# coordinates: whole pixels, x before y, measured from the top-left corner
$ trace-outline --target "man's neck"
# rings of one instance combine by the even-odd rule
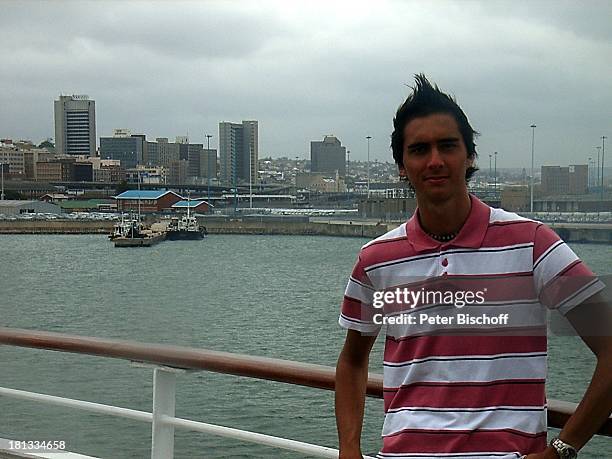
[[[467,194],[439,203],[428,202],[424,203],[419,202],[417,197],[420,224],[426,232],[437,235],[445,235],[458,233],[465,222],[470,212],[471,206],[471,201],[469,195]]]

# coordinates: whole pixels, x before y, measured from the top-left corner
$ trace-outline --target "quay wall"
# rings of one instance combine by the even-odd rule
[[[115,223],[111,221],[85,221],[63,220],[13,220],[11,221],[0,221],[0,234],[109,234],[112,230]]]
[[[397,223],[380,223],[353,221],[304,222],[217,220],[208,219],[203,222],[209,234],[250,234],[273,235],[317,235],[374,238],[379,236],[398,225]],[[0,234],[109,234],[113,227],[113,221],[76,221],[52,220],[48,221],[36,220],[14,220],[10,221],[0,221]],[[577,242],[612,243],[612,224],[590,224],[554,223],[549,225],[567,242]]]

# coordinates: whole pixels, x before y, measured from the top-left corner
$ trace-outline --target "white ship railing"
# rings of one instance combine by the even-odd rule
[[[174,457],[174,432],[176,428],[205,433],[297,452],[314,457],[337,458],[339,453],[336,449],[278,437],[175,417],[176,376],[186,370],[203,370],[282,382],[322,389],[334,390],[335,370],[330,367],[283,360],[184,347],[140,343],[129,341],[106,339],[0,327],[0,344],[116,358],[142,363],[153,368],[153,411],[149,412],[9,388],[0,387],[0,395],[18,399],[27,400],[151,423],[152,427],[151,459],[168,459]],[[551,427],[562,427],[577,405],[566,402],[548,400],[548,422]],[[366,391],[369,396],[382,398],[382,376],[370,374]],[[612,436],[612,417],[597,431],[601,435]]]

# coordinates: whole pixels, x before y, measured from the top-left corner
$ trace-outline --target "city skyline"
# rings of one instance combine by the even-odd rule
[[[612,34],[605,21],[612,13],[612,4],[594,1],[588,9],[572,3],[529,2],[529,6],[500,2],[438,2],[434,4],[411,2],[352,3],[349,10],[343,2],[328,4],[328,14],[310,14],[307,3],[186,3],[180,8],[168,3],[122,3],[120,16],[109,2],[86,4],[60,1],[51,3],[3,3],[6,37],[0,45],[0,55],[6,64],[0,72],[0,82],[8,89],[0,109],[0,137],[42,139],[54,137],[52,102],[60,94],[87,94],[96,101],[98,138],[112,135],[112,129],[125,127],[151,138],[189,134],[191,142],[206,143],[205,134],[212,134],[211,147],[218,147],[217,124],[226,119],[258,119],[260,126],[260,156],[308,158],[310,142],[330,133],[342,139],[353,160],[366,160],[367,136],[371,136],[371,160],[390,161],[389,138],[394,111],[409,91],[413,73],[424,72],[443,89],[454,94],[481,135],[477,140],[480,168],[486,170],[488,154],[498,151],[498,168],[530,167],[531,124],[535,123],[535,165],[587,163],[589,157],[595,157],[603,135],[609,136],[612,93],[610,53]],[[128,17],[144,16],[143,26],[129,22]],[[240,34],[227,34],[227,30],[240,30]]]

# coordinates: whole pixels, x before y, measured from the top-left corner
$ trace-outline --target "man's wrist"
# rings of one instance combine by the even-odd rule
[[[551,441],[548,448],[552,448],[560,459],[573,459],[577,458],[577,449],[571,445],[562,440],[558,437],[554,437]]]

